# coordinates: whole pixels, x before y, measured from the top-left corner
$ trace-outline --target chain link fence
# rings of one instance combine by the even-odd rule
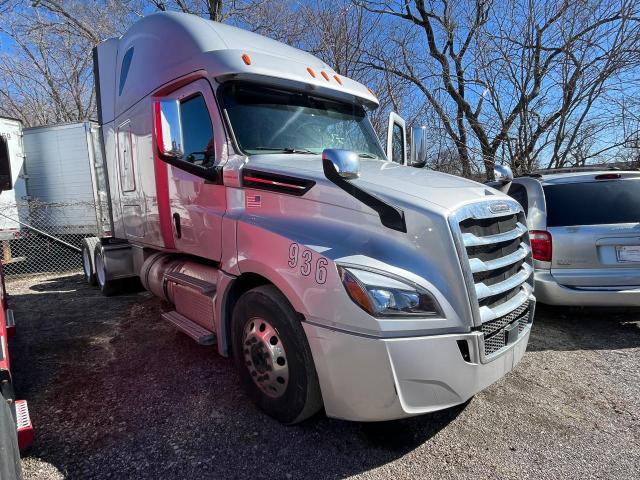
[[[48,275],[52,273],[68,273],[82,270],[80,246],[83,238],[98,235],[95,206],[93,202],[49,203],[31,200],[17,203],[0,203],[0,240],[2,247],[2,258],[5,274],[8,279],[29,276]]]

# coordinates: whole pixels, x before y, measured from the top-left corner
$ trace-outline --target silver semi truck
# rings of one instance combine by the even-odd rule
[[[406,166],[405,122],[392,114],[386,155],[366,116],[379,103],[370,89],[341,75],[313,55],[252,33],[187,14],[159,13],[140,20],[124,36],[102,42],[93,52],[111,209],[111,236],[87,239],[83,247],[84,275],[107,295],[119,291],[130,277],[139,277],[146,288],[175,307],[163,317],[202,344],[215,344],[220,355],[233,357],[244,387],[260,408],[284,423],[297,423],[324,407],[328,416],[359,421],[379,421],[416,415],[460,404],[510,371],[525,353],[535,306],[529,241],[521,205],[498,191],[461,178]]]

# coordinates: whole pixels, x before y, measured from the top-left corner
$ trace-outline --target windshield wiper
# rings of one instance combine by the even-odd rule
[[[311,154],[317,155],[317,153],[305,148],[287,147],[254,147],[249,150],[261,150],[279,152],[290,154],[302,153]]]

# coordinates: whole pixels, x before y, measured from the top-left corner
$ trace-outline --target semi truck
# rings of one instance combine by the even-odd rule
[[[300,422],[323,408],[328,416],[353,421],[382,421],[423,414],[463,403],[513,369],[525,353],[535,310],[529,238],[521,205],[497,190],[469,180],[409,166],[405,121],[395,113],[390,114],[386,154],[366,115],[380,104],[373,90],[340,74],[310,54],[256,34],[187,14],[157,13],[139,20],[122,37],[106,40],[94,48],[94,68],[108,192],[110,235],[85,239],[82,249],[85,278],[109,296],[127,288],[129,278],[139,278],[145,288],[172,306],[161,316],[202,345],[214,345],[220,355],[233,358],[244,390],[263,411],[285,424]],[[424,141],[414,139],[414,145],[424,149]]]
[[[32,443],[34,434],[26,400],[16,400],[13,387],[9,346],[9,338],[15,336],[16,328],[13,312],[9,307],[5,285],[3,265],[0,260],[0,479],[14,479],[21,478],[21,467],[19,450],[27,447]],[[14,186],[16,177],[13,168],[20,159],[16,160],[13,156],[17,149],[11,147],[14,140],[3,134],[0,138],[0,192],[10,191]],[[22,138],[17,138],[20,143]]]

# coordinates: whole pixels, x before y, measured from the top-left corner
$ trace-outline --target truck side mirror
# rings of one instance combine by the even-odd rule
[[[7,139],[3,136],[0,135],[0,191],[12,190],[13,186],[12,183],[11,164],[11,160],[9,154],[9,148]]]
[[[360,165],[358,153],[349,150],[339,149],[325,149],[322,153],[322,159],[324,164],[327,161],[331,163],[339,176],[345,179],[351,179],[358,178],[360,173]]]
[[[178,100],[169,99],[156,101],[154,105],[156,142],[158,147],[159,153],[165,160],[168,158],[178,159],[183,157],[184,153],[184,145],[180,113],[180,105]]]
[[[389,118],[387,140],[387,158],[396,163],[403,165],[407,165],[406,124],[405,120],[396,113],[390,111]]]
[[[502,192],[507,193],[509,189],[514,177],[511,169],[509,166],[496,164],[494,166],[494,174],[495,180],[491,181],[486,181],[485,184]]]
[[[421,126],[411,128],[411,146],[410,165],[415,167],[422,168],[427,164],[428,151],[427,126]]]
[[[509,166],[505,165],[496,164],[494,167],[494,176],[496,181],[503,183],[509,183],[513,181],[514,177],[512,170]]]

